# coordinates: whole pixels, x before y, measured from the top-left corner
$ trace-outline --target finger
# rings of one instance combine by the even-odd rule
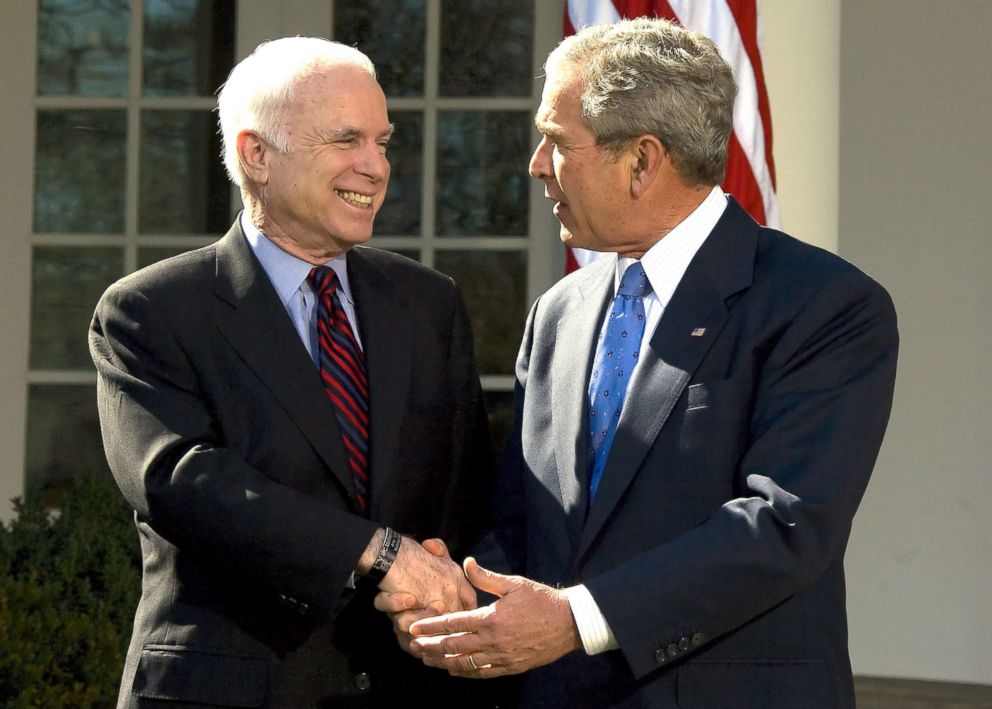
[[[459,588],[459,598],[463,610],[472,610],[478,607],[477,593],[474,587],[466,581],[463,581]]]
[[[442,635],[416,638],[411,641],[411,647],[424,657],[444,658],[458,655],[477,654],[486,652],[487,648],[483,644],[479,637],[474,634],[462,634]]]
[[[447,658],[452,668],[465,675],[472,673],[476,674],[493,666],[492,658],[484,652],[475,652],[452,656]]]
[[[410,624],[422,619],[439,615],[431,609],[415,609],[396,614],[391,614],[391,618],[395,627],[405,633],[409,633]]]
[[[380,592],[375,596],[373,604],[376,609],[388,613],[396,613],[417,607],[417,598],[413,594],[402,592]]]
[[[431,554],[438,557],[444,557],[448,556],[448,550],[444,541],[438,538],[432,538],[423,541],[422,546]]]
[[[484,653],[474,653],[469,654],[439,657],[421,657],[425,665],[445,670],[455,676],[471,678],[481,678],[497,676],[510,673],[507,668],[493,664],[492,658]]]
[[[518,584],[517,580],[513,577],[503,575],[480,566],[473,557],[466,557],[463,566],[466,577],[473,586],[481,590],[500,597],[504,596]]]
[[[483,622],[488,615],[487,609],[480,609],[450,613],[431,618],[419,620],[410,626],[410,633],[415,636],[447,635],[459,632],[477,632]]]

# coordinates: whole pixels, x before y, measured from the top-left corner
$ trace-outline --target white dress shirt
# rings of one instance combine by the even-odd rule
[[[691,261],[726,209],[727,199],[719,187],[715,186],[701,204],[681,222],[647,251],[640,260],[652,289],[643,299],[646,320],[641,349],[647,347],[676,289]],[[618,642],[589,590],[581,584],[565,590],[585,652],[591,655],[619,648]],[[621,256],[617,259],[614,281],[614,295],[625,271],[636,259]],[[609,313],[608,309],[600,330],[605,333]],[[642,357],[631,374],[634,379]]]

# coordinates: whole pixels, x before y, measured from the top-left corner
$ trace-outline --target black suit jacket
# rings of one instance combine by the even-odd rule
[[[452,280],[400,256],[359,246],[348,254],[348,270],[367,360],[370,389],[370,501],[367,519],[355,512],[353,486],[335,416],[313,364],[266,275],[237,225],[216,244],[157,264],[124,278],[108,290],[97,307],[90,335],[91,352],[98,371],[98,399],[106,453],[116,480],[134,509],[144,560],[143,586],[118,706],[146,706],[154,699],[236,706],[311,707],[325,702],[390,705],[416,688],[423,696],[464,690],[400,652],[387,619],[371,608],[372,589],[347,590],[346,583],[377,525],[388,525],[415,538],[443,537],[457,556],[474,540],[491,485],[488,430],[465,308]]]
[[[728,707],[757,709],[854,706],[847,647],[843,559],[851,524],[877,455],[891,407],[898,341],[894,309],[884,289],[842,259],[754,223],[734,200],[695,256],[667,307],[631,384],[599,490],[591,506],[586,499],[587,386],[597,332],[612,294],[615,257],[601,259],[564,279],[536,302],[530,314],[517,365],[517,422],[501,475],[498,532],[480,552],[483,559],[550,584],[586,584],[614,632],[621,650],[593,656],[578,652],[528,675],[526,704],[543,707]]]

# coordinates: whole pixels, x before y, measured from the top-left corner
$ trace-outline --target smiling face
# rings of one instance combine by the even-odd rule
[[[291,105],[284,111],[290,151],[282,154],[270,146],[266,150],[266,176],[259,188],[259,201],[263,210],[261,229],[273,241],[289,252],[316,263],[323,262],[370,238],[375,216],[384,201],[390,170],[385,148],[392,133],[383,92],[371,74],[355,66],[339,65],[321,70],[296,85]]]
[[[561,224],[560,237],[565,245],[601,251],[621,251],[624,240],[625,209],[630,202],[630,157],[623,154],[615,156],[597,146],[595,136],[581,119],[580,110],[581,83],[576,74],[568,65],[561,65],[548,72],[540,106],[535,117],[535,124],[542,137],[531,159],[529,169],[530,175],[545,182],[545,197],[556,202],[553,212]]]

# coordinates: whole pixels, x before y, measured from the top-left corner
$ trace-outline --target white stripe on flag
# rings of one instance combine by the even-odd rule
[[[576,31],[582,28],[597,24],[611,24],[616,22],[621,18],[611,0],[567,0],[569,18]]]

